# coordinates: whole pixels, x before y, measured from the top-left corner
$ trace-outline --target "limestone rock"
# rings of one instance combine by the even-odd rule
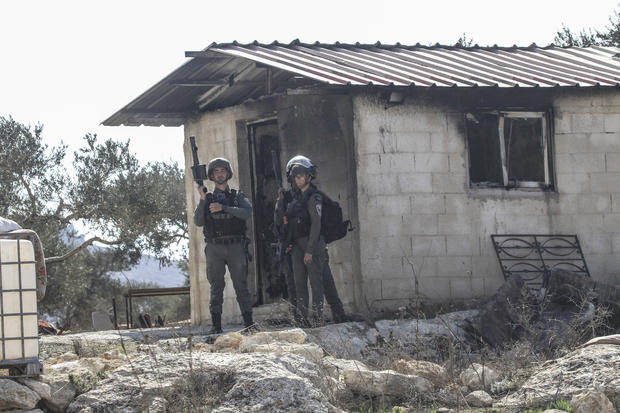
[[[231,332],[220,336],[215,340],[214,346],[216,350],[220,350],[226,348],[238,349],[243,337],[240,333],[235,332]]]
[[[454,384],[450,384],[440,389],[437,394],[440,401],[444,404],[449,406],[453,406],[462,407],[467,405],[466,399],[464,394],[462,390],[458,385]]]
[[[399,395],[411,393],[413,391],[421,393],[425,393],[431,391],[433,387],[431,382],[422,377],[402,374],[392,370],[376,371],[344,370],[342,373],[343,380],[347,387],[353,390],[358,391],[364,394],[383,395]]]
[[[356,360],[352,360],[338,359],[331,356],[328,356],[321,359],[319,363],[327,375],[339,381],[342,371],[349,370],[368,371],[369,369],[365,364],[361,362]]]
[[[496,382],[500,380],[499,374],[489,367],[474,362],[471,367],[462,372],[459,377],[462,383],[472,390],[481,390],[487,388]]]
[[[1,412],[4,413],[44,413],[42,410],[38,409],[27,410],[23,410],[19,409],[21,410],[5,410]]]
[[[77,389],[69,380],[57,379],[59,380],[54,380],[49,383],[52,396],[50,399],[44,399],[43,402],[48,409],[53,412],[58,413],[64,412],[75,397],[77,393]]]
[[[59,362],[65,362],[69,361],[78,360],[79,358],[76,353],[71,352],[67,352],[58,357]]]
[[[570,403],[572,408],[574,409],[574,413],[589,413],[593,412],[602,413],[616,413],[616,410],[611,402],[603,392],[595,390],[591,390],[583,393],[580,393],[573,396]]]
[[[278,342],[282,343],[301,344],[305,343],[308,335],[301,329],[295,328],[289,330],[269,332],[260,332],[246,336],[242,336],[241,342],[238,349],[243,352],[251,352],[251,349],[257,346]]]
[[[35,392],[29,388],[10,379],[0,379],[0,410],[19,409],[33,409],[40,399],[40,396]]]
[[[437,364],[425,361],[417,360],[401,360],[396,361],[394,364],[394,368],[397,372],[405,374],[411,374],[423,377],[429,380],[434,386],[439,387],[443,385],[448,381],[448,377],[445,368]]]
[[[482,390],[474,391],[466,396],[466,400],[469,405],[473,407],[489,407],[492,405],[493,401],[492,397],[489,394]]]
[[[88,408],[98,411],[143,411],[145,407],[156,403],[155,398],[160,397],[175,405],[180,410],[194,411],[189,405],[183,406],[180,394],[206,396],[201,402],[204,408],[213,412],[263,411],[270,412],[287,412],[296,411],[300,413],[340,411],[329,402],[327,383],[318,373],[319,369],[317,364],[295,354],[253,353],[221,353],[199,352],[180,352],[157,355],[157,363],[147,354],[132,356],[132,366],[126,364],[113,371],[93,389],[76,397],[67,409],[68,413],[76,413]],[[203,388],[205,392],[198,393],[194,391],[196,383]]]
[[[24,378],[17,380],[22,384],[26,386],[39,395],[40,399],[51,399],[51,390],[50,386],[46,383],[34,379],[28,378]]]
[[[263,352],[270,352],[276,354],[296,354],[305,358],[311,361],[317,362],[324,356],[323,349],[314,343],[302,344],[295,344],[279,343],[264,344],[260,344],[245,348],[243,352],[252,352],[256,353]]]
[[[558,359],[546,362],[526,380],[519,390],[497,403],[498,407],[539,406],[545,405],[557,399],[565,399],[569,400],[575,395],[581,393],[586,389],[598,389],[604,392],[611,401],[620,400],[620,351],[620,346],[609,344],[599,344],[578,349]]]

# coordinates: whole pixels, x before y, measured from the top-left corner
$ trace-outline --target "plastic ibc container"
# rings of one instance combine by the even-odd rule
[[[39,354],[36,288],[36,279],[34,250],[31,242],[26,240],[20,240],[0,239],[0,368],[23,365],[25,367],[39,364],[38,358]]]

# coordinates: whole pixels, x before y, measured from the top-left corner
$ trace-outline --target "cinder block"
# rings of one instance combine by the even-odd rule
[[[589,233],[579,233],[579,241],[582,248],[583,253],[587,255],[594,253],[595,254],[610,254],[612,251],[612,233],[594,232],[596,233],[591,232]]]
[[[554,151],[556,155],[561,154],[583,153],[600,152],[595,150],[590,139],[590,134],[580,133],[557,133],[557,130],[554,140]]]
[[[457,299],[470,298],[474,296],[473,289],[472,281],[471,277],[450,277],[450,284],[451,296],[453,299]]]
[[[607,153],[605,154],[606,158],[606,171],[609,172],[620,172],[620,153]],[[620,136],[618,139],[620,140]]]
[[[608,232],[616,232],[620,231],[620,213],[614,214],[616,213],[612,214],[604,214],[603,217],[603,225],[604,229]]]
[[[557,154],[556,159],[557,171],[570,171],[575,173],[582,172],[588,173],[591,172],[605,172],[605,153],[574,153],[572,154]]]
[[[554,119],[554,130],[556,134],[561,134],[568,133],[572,132],[571,119],[570,113],[562,110],[558,110],[555,114]]]
[[[403,227],[406,232],[412,235],[434,235],[438,234],[438,216],[434,214],[416,214],[404,217],[403,220]]]
[[[362,290],[363,300],[369,303],[375,300],[381,299],[381,279],[368,279],[364,278],[362,286]],[[361,306],[364,307],[365,303],[361,303]]]
[[[603,220],[603,216],[598,214],[579,214],[575,215],[570,215],[552,216],[552,225],[551,232],[560,234],[558,233],[570,234],[575,233],[579,235],[592,232],[604,231]]]
[[[413,131],[417,133],[424,132],[436,132],[446,133],[446,116],[441,108],[425,108],[422,110],[418,107],[412,110],[402,111],[402,116],[398,116],[391,118],[389,124],[392,131],[401,133],[402,132],[409,132]],[[411,110],[411,107],[406,108]]]
[[[444,257],[437,257],[438,261],[438,266],[437,270],[440,277],[461,277],[470,276],[472,273],[472,256],[446,256]]]
[[[575,113],[571,114],[572,119],[571,122],[573,132],[577,132],[596,133],[605,131],[604,120],[604,115],[597,113],[589,113],[585,111],[581,113]]]
[[[402,153],[408,153],[431,152],[431,132],[411,132],[407,133],[403,132],[396,135],[396,146],[398,151]]]
[[[411,173],[415,171],[415,167],[414,154],[410,153],[388,153],[379,155],[382,168],[392,174],[403,173]]]
[[[453,115],[448,115],[449,121],[448,120],[446,133],[434,133],[431,137],[431,149],[433,152],[437,152],[460,153],[465,151],[465,146],[466,136],[464,127],[459,127],[463,121],[461,116],[457,121],[454,121]]]
[[[605,114],[604,117],[604,131],[607,132],[620,132],[620,114],[616,113],[612,114]]]
[[[362,259],[362,271],[364,279],[380,279],[388,277],[389,278],[402,278],[405,274],[403,270],[403,258],[393,257],[366,258],[365,255]]]
[[[620,134],[615,132],[613,133],[590,133],[590,139],[593,150],[593,152],[620,152]]]
[[[470,215],[472,208],[476,208],[480,206],[480,202],[467,196],[467,194],[464,193],[460,194],[445,194],[445,202],[446,206],[445,210],[446,214],[463,214]]]
[[[620,192],[616,192],[616,193],[611,194],[612,200],[612,212],[615,213],[620,213]]]
[[[414,173],[412,174],[401,174],[397,176],[398,186],[392,186],[395,188],[401,193],[429,193],[433,192],[432,177],[431,173]]]
[[[467,216],[454,214],[443,214],[438,216],[438,234],[471,234],[474,230],[473,222],[471,218]]]
[[[410,237],[408,236],[392,236],[374,237],[363,240],[364,248],[367,252],[366,256],[370,258],[371,257],[381,258],[410,256],[412,254],[411,241]]]
[[[476,256],[480,254],[479,240],[477,234],[468,234],[466,235],[446,235],[447,256]]]
[[[446,243],[445,236],[423,236],[417,235],[411,237],[412,249],[412,255],[415,257],[424,256],[422,257],[435,256],[442,256],[446,255]]]
[[[498,224],[498,233],[539,233],[539,221],[536,216],[498,213],[495,217]]]
[[[485,289],[485,281],[487,281],[483,278],[476,277],[472,276],[471,279],[472,293],[472,297],[477,298],[484,297],[486,296]]]
[[[611,194],[601,193],[603,194],[586,194],[574,196],[578,199],[575,200],[578,208],[578,212],[583,213],[610,213],[612,206],[612,198]]]
[[[432,186],[433,192],[438,193],[465,193],[468,186],[466,175],[462,174],[442,173],[432,173]]]
[[[559,171],[557,174],[557,189],[560,194],[573,194],[586,193],[590,192],[590,175],[586,173],[568,173]]]
[[[412,277],[410,278],[404,278],[382,279],[381,285],[382,297],[384,299],[413,299],[416,295],[415,279]]]
[[[447,300],[451,298],[450,278],[428,277],[421,277],[419,280],[419,288],[423,296],[427,298],[431,301],[440,301]]]
[[[372,205],[368,205],[367,208],[372,217],[383,216],[399,216],[411,214],[411,203],[409,195],[386,195],[373,199]]]
[[[405,236],[411,234],[411,229],[404,225],[402,217],[392,216],[379,216],[368,220],[360,221],[360,239],[363,241],[362,237],[367,237],[371,236],[375,237],[388,236],[398,236],[400,235]]]
[[[464,151],[463,153],[450,153],[448,163],[449,161],[449,171],[450,173],[466,175],[467,173],[467,164]]]
[[[620,257],[620,229],[612,234],[612,240],[611,238],[612,246],[612,254]],[[619,283],[620,285],[620,280]]]
[[[590,185],[591,191],[595,193],[600,192],[616,193],[619,191],[620,183],[620,173],[612,172],[614,173],[596,173],[590,174]]]
[[[367,173],[363,174],[358,167],[358,184],[361,194],[367,194],[371,196],[384,195],[394,195],[400,193],[398,186],[393,184],[396,177],[395,175],[378,174],[374,174],[369,171],[363,171]]]
[[[389,153],[397,152],[397,136],[392,133],[370,133],[366,132],[361,134],[357,140],[357,148],[359,155]]]
[[[405,261],[406,268],[404,269],[411,272],[411,267],[410,263],[413,263],[416,274],[419,277],[436,277],[438,274],[437,270],[438,266],[438,258],[429,256],[416,256],[412,257],[407,257],[410,259]]]
[[[499,274],[500,277],[503,277],[501,267],[497,258],[493,251],[493,255],[484,255],[472,257],[472,273],[475,277],[482,278],[490,278],[495,277]]]
[[[415,153],[415,170],[418,172],[438,172],[447,173],[449,172],[448,155],[445,153]]]
[[[446,212],[445,203],[445,196],[440,194],[415,194],[410,196],[411,204],[411,210],[414,214],[421,213],[426,214],[431,213],[441,214]]]
[[[492,276],[484,279],[485,292],[485,296],[489,297],[495,294],[500,287],[504,284],[505,280],[499,271],[495,276]]]

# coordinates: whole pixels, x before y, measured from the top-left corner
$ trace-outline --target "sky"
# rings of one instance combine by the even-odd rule
[[[130,148],[141,162],[170,161],[183,162],[183,130],[179,127],[106,127],[100,123],[187,61],[183,52],[203,49],[213,42],[289,42],[297,38],[303,42],[348,43],[454,44],[463,34],[479,45],[527,46],[534,42],[541,47],[552,43],[556,33],[564,24],[575,32],[590,28],[602,30],[609,24],[609,18],[620,6],[618,0],[526,0],[507,2],[481,0],[383,1],[379,3],[343,0],[316,0],[306,3],[291,1],[193,1],[125,0],[57,1],[1,0],[0,8],[0,115],[29,125],[43,124],[43,141],[49,145],[67,144],[70,151],[77,149],[86,133],[95,133],[102,139],[131,140]]]

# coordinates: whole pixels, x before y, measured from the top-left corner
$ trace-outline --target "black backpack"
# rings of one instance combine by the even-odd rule
[[[338,202],[334,201],[321,191],[319,191],[322,197],[321,229],[321,232],[325,239],[326,243],[330,243],[344,237],[348,232],[353,230],[353,228],[350,220],[343,220],[342,208],[340,206]]]

